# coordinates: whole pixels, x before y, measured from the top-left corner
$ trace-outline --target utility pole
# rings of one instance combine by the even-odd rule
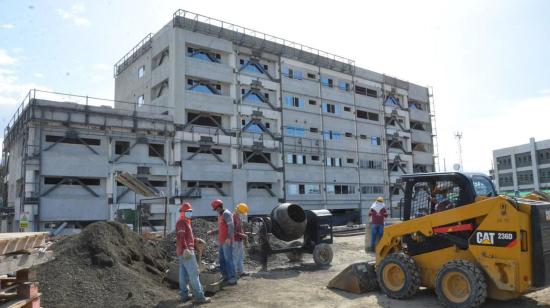
[[[462,150],[462,146],[461,142],[462,136],[463,138],[462,132],[456,132],[455,137],[457,141],[458,149],[458,162],[460,166],[459,171],[463,171],[463,167]]]

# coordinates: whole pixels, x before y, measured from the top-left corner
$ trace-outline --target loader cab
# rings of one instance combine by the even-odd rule
[[[426,173],[406,175],[402,176],[400,180],[404,191],[404,197],[400,202],[400,212],[402,220],[408,220],[443,211],[475,202],[477,197],[492,197],[497,195],[495,188],[490,178],[482,174],[472,173],[467,173],[453,172],[451,173]]]
[[[477,197],[488,198],[486,197],[496,196],[496,191],[491,179],[482,174],[468,174],[456,172],[450,173],[434,173],[414,174],[402,176],[401,181],[404,191],[404,198],[400,201],[401,217],[405,221],[440,212],[449,210],[476,202]],[[408,235],[403,237],[403,242],[406,244],[408,253],[412,256],[434,251],[455,245],[464,246],[466,244],[471,232],[454,232],[455,237],[453,241],[443,237],[429,237],[419,241]]]

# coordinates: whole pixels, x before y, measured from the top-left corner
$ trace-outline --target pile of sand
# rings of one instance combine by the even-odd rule
[[[79,235],[68,237],[53,245],[55,259],[36,268],[42,294],[42,306],[49,307],[151,307],[163,301],[178,299],[177,293],[167,288],[162,282],[170,259],[167,253],[158,242],[146,240],[132,231],[125,225],[114,222],[96,222],[85,228]]]

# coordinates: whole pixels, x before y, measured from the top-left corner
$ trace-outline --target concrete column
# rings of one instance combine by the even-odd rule
[[[536,147],[536,143],[534,138],[530,138],[530,147],[532,166],[532,170],[535,189],[536,190],[540,190],[539,174],[538,169],[538,165]]]
[[[510,154],[511,160],[512,171],[513,181],[513,185],[514,191],[520,190],[519,189],[517,174],[516,163],[515,158],[515,154],[513,153]]]

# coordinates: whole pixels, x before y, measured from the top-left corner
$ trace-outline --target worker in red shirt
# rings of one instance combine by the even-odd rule
[[[378,235],[380,238],[383,236],[384,228],[384,218],[388,216],[385,206],[383,197],[379,196],[376,200],[371,206],[369,214],[371,218],[371,251],[375,251],[376,246],[378,239]]]
[[[194,250],[195,244],[194,245],[195,240],[193,234],[191,225],[192,211],[191,203],[183,203],[180,208],[180,217],[177,222],[176,227],[176,251],[179,261],[179,281],[180,293],[182,301],[185,302],[191,299],[187,285],[189,284],[193,291],[194,303],[208,303],[211,301],[209,297],[205,297],[199,278],[198,264],[197,263]]]
[[[215,199],[211,204],[212,209],[218,213],[218,229],[209,231],[208,234],[218,233],[219,255],[220,271],[222,275],[224,282],[229,285],[235,285],[237,282],[237,278],[233,261],[232,248],[234,241],[234,229],[233,216],[231,212],[223,207],[223,201],[219,199]]]
[[[247,236],[244,231],[243,224],[247,220],[248,206],[244,203],[239,203],[235,208],[233,215],[233,220],[235,232],[234,238],[233,249],[233,261],[237,277],[244,276],[244,249],[243,240],[247,238]]]

